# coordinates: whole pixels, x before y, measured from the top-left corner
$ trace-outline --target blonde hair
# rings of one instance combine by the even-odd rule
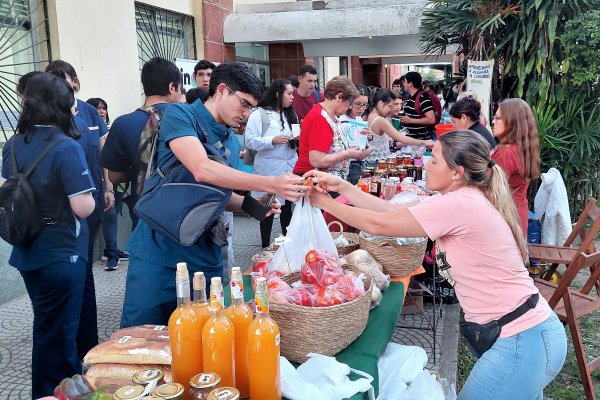
[[[443,156],[450,169],[455,169],[462,166],[464,170],[464,184],[478,189],[483,193],[488,201],[497,209],[509,226],[524,261],[528,256],[528,251],[521,227],[520,222],[505,173],[491,158],[489,152],[489,146],[482,136],[467,130],[458,130],[447,133],[439,138],[442,149]]]
[[[360,96],[360,92],[356,88],[353,82],[346,76],[336,76],[327,82],[324,93],[325,98],[330,100],[334,99],[337,95],[341,93],[343,99],[353,100]]]
[[[540,149],[538,132],[535,118],[530,107],[524,100],[517,98],[503,100],[499,105],[500,117],[505,126],[505,133],[500,140],[501,144],[516,144],[518,148],[518,154],[520,166],[521,177],[525,183],[540,177]]]

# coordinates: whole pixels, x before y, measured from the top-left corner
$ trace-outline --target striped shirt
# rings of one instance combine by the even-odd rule
[[[417,113],[415,106],[417,96],[419,92],[417,92],[407,100],[404,103],[403,111],[406,116],[417,119],[424,118],[425,113],[429,111],[434,111],[433,104],[429,95],[426,91],[421,93],[420,102],[421,114]],[[421,140],[426,140],[431,139],[429,132],[435,128],[429,125],[411,124],[405,123],[404,126],[408,131],[407,136]]]

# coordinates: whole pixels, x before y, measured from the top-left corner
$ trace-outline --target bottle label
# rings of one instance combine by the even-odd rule
[[[243,281],[234,281],[232,280],[230,284],[231,292],[233,299],[243,299],[244,291]]]
[[[280,345],[280,334],[278,333],[275,340],[275,345],[278,346]]]
[[[225,292],[221,291],[217,293],[211,291],[210,296],[211,302],[211,306],[214,310],[218,310],[220,308],[224,308],[224,293]]]
[[[269,311],[269,298],[267,294],[265,293],[256,293],[255,299],[256,305],[256,312],[259,313],[265,313]]]

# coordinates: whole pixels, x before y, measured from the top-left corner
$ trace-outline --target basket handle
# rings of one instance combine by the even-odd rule
[[[332,221],[327,225],[328,229],[333,225],[338,225],[338,226],[340,230],[340,235],[343,235],[344,231],[343,226],[339,221],[334,221],[336,220]]]

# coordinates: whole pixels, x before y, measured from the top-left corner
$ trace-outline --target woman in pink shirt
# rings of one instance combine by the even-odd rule
[[[358,190],[347,182],[323,172],[311,171],[305,176],[313,176],[316,185],[311,198],[311,203],[350,225],[374,234],[395,237],[428,237],[437,242],[437,262],[441,272],[454,287],[465,315],[465,322],[461,323],[461,331],[479,358],[457,399],[543,399],[543,390],[561,370],[566,354],[566,338],[564,328],[528,275],[524,262],[527,257],[527,248],[505,175],[491,158],[488,145],[481,136],[470,131],[453,131],[439,138],[433,147],[432,158],[424,167],[427,172],[426,188],[443,194],[416,205],[408,206],[393,205]],[[326,191],[335,191],[345,196],[355,207],[349,207],[331,199]]]

